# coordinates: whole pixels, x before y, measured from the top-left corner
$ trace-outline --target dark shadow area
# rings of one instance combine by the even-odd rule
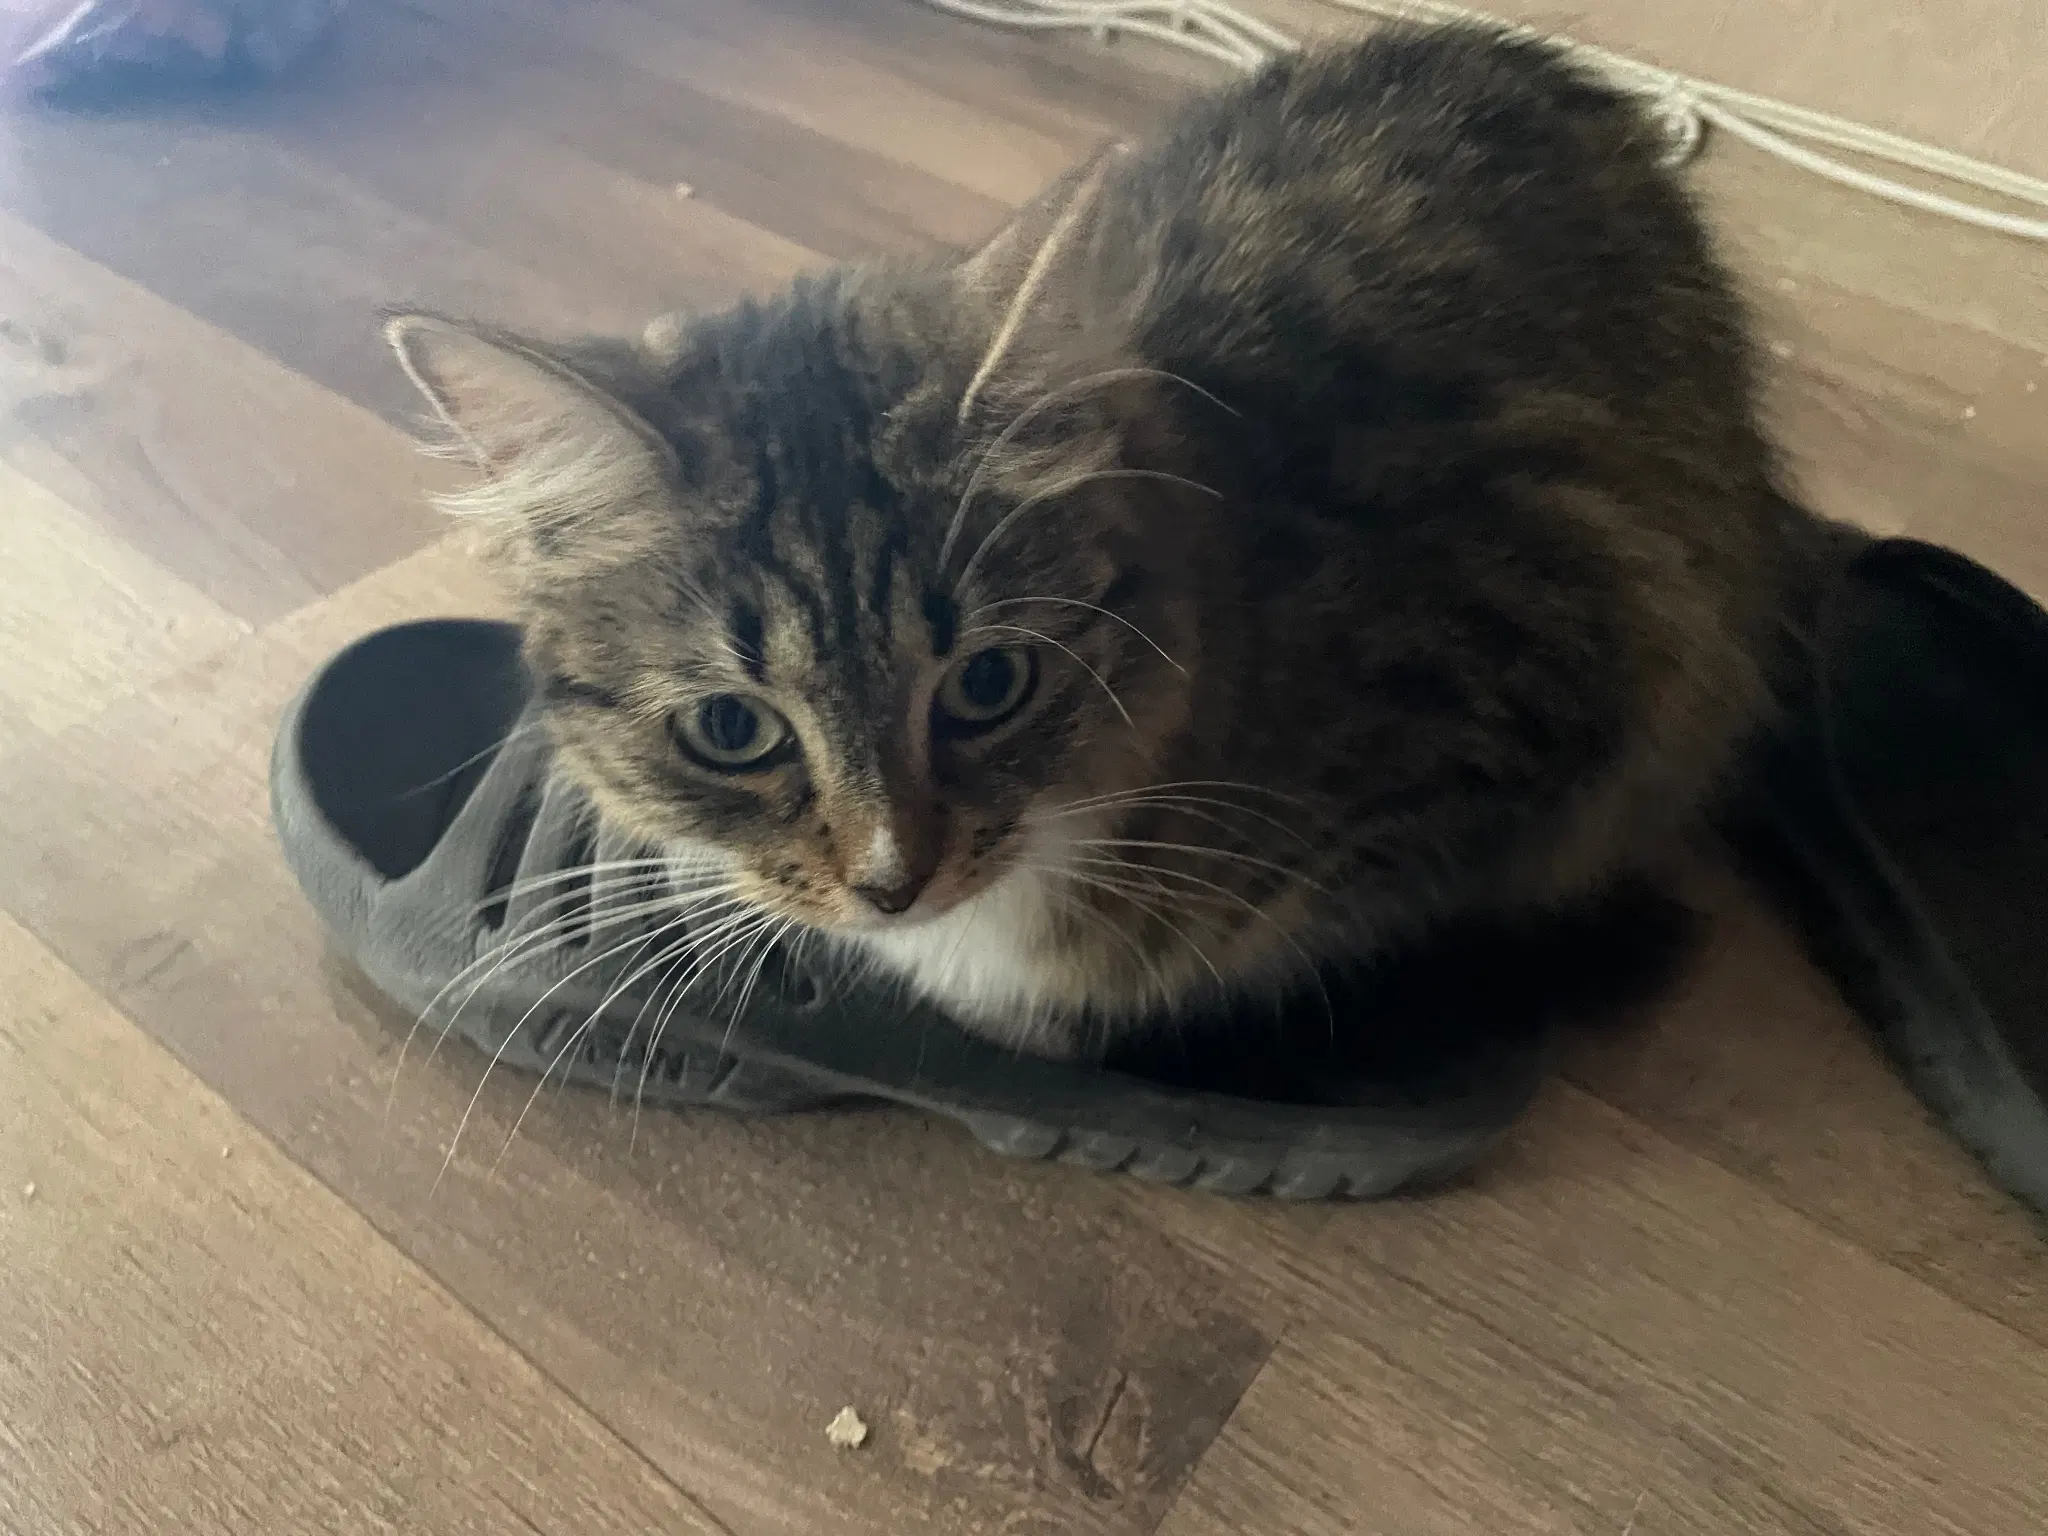
[[[1268,1007],[1228,1009],[1165,1021],[1111,1051],[1108,1066],[1180,1087],[1293,1103],[1341,1105],[1352,1101],[1360,1083],[1427,1082],[1458,1074],[1460,1064],[1496,1058],[1503,1047],[1527,1042],[1558,1026],[1611,1023],[1667,986],[1695,949],[1701,924],[1693,910],[1648,883],[1630,882],[1578,907],[1539,918],[1462,923],[1368,968],[1324,976],[1325,991],[1304,989]]]

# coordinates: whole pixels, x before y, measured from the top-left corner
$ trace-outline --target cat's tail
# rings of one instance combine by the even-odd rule
[[[1750,872],[1891,1054],[1918,1093],[2011,1192],[2048,1214],[2048,610],[1967,556],[1917,540],[1878,537],[1813,518],[1789,502],[1804,559],[1786,616],[1779,714],[1748,753],[1719,819]]]

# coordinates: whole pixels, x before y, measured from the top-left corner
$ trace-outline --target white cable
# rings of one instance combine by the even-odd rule
[[[1715,127],[1799,167],[1837,183],[1901,205],[1966,224],[2035,241],[2048,242],[2048,220],[2003,213],[1965,201],[1926,191],[1830,159],[1711,102],[1700,102],[1697,109],[1701,117]],[[2008,194],[2048,207],[2048,185],[2044,185],[2041,194]],[[1973,176],[1958,179],[1984,185]],[[1912,165],[1910,161],[1897,160],[1893,163]]]
[[[1857,123],[1651,66],[1607,50],[1564,39],[1554,39],[1570,53],[1645,101],[1668,135],[1667,161],[1680,164],[1695,155],[1708,125],[1815,175],[1888,201],[1962,223],[2034,241],[2048,242],[2048,217],[2002,211],[1919,188],[1836,160],[1807,146],[1822,145],[2031,206],[2048,214],[2048,182]],[[1106,40],[1122,34],[1148,37],[1247,70],[1301,46],[1289,34],[1223,0],[920,0],[933,8],[998,25],[1035,29],[1079,29]],[[1435,0],[1325,0],[1336,7],[1383,20],[1499,21],[1476,11]],[[1540,35],[1525,27],[1507,28],[1523,35]]]

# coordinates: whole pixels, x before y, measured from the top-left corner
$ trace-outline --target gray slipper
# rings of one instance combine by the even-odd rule
[[[1917,540],[1872,542],[1827,592],[1806,640],[1797,706],[1784,729],[1763,742],[1726,823],[1733,842],[1925,1100],[2006,1188],[2048,1214],[2048,761],[2048,610],[1967,556]]]
[[[582,796],[554,776],[513,627],[470,619],[399,625],[364,638],[328,662],[286,714],[273,756],[272,813],[289,865],[346,956],[380,989],[440,1034],[447,1029],[506,1066],[598,1087],[635,1102],[778,1113],[851,1100],[890,1101],[958,1119],[989,1149],[1216,1190],[1300,1198],[1381,1196],[1452,1175],[1480,1157],[1522,1113],[1541,1075],[1541,1029],[1448,1031],[1457,1048],[1376,1067],[1332,1068],[1302,1098],[1249,1099],[1160,1076],[1023,1057],[972,1036],[943,1016],[874,986],[843,987],[781,950],[679,978],[661,956],[675,936],[659,906],[659,865],[614,863],[647,856],[600,829]],[[1338,1036],[1318,997],[1317,1030]]]

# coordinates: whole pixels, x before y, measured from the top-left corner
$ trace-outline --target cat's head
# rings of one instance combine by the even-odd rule
[[[729,872],[745,898],[813,926],[856,931],[942,914],[1058,844],[1062,810],[1133,787],[1185,719],[1196,638],[1186,539],[1175,534],[1191,493],[1154,464],[1166,439],[1148,380],[1110,365],[1033,366],[1052,354],[998,336],[1005,316],[987,258],[945,271],[830,275],[713,317],[656,327],[636,343],[557,346],[421,315],[393,319],[389,339],[480,479],[448,505],[481,523],[514,600],[565,763],[615,822]]]

